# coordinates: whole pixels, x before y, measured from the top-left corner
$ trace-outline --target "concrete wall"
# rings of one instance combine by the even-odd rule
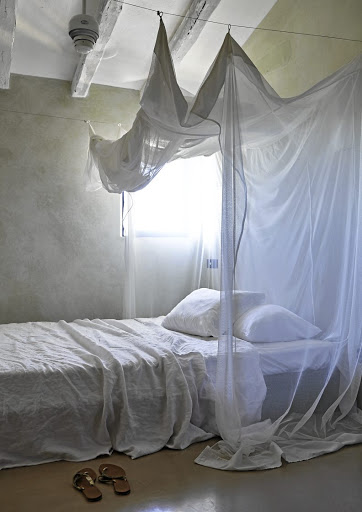
[[[85,193],[82,177],[87,152],[88,132],[87,125],[77,119],[91,119],[98,133],[117,138],[117,123],[121,122],[124,128],[129,128],[138,107],[138,92],[94,85],[87,99],[72,99],[69,95],[70,84],[64,81],[12,75],[10,91],[0,91],[0,323],[102,317],[120,317],[122,313],[122,290],[124,275],[122,241],[119,236],[119,197],[101,190],[95,193]],[[292,96],[302,92],[346,63],[362,51],[362,44],[328,39],[255,31],[244,46],[246,52],[278,93],[282,96]],[[279,0],[263,21],[261,26],[306,32],[312,32],[361,39],[362,0]]]
[[[119,226],[120,222],[119,196],[107,193],[103,190],[93,193],[86,192],[83,183],[83,170],[86,162],[88,139],[88,127],[82,120],[91,119],[98,134],[117,139],[119,121],[126,130],[130,127],[138,107],[139,96],[136,91],[93,85],[87,99],[72,99],[69,94],[70,83],[58,80],[12,75],[10,90],[0,90],[0,323],[83,318],[108,317],[120,317],[124,272],[122,243]]]
[[[288,97],[300,94],[324,78],[330,75],[362,52],[362,43],[352,42],[325,38],[260,31],[256,30],[242,47],[266,79],[281,97]],[[316,33],[362,40],[362,0],[282,0],[278,0],[259,27],[273,28],[290,31]]]

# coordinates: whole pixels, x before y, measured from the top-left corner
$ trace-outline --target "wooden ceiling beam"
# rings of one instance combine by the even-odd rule
[[[213,12],[220,2],[220,0],[192,0],[185,16],[176,30],[169,43],[170,50],[174,61],[181,61],[195,43],[202,31],[207,21],[196,20],[200,18],[203,20],[208,20]]]
[[[8,89],[10,84],[10,72],[12,57],[12,53],[15,36],[16,20],[17,0],[0,0],[0,89]]]
[[[122,9],[123,0],[101,0],[100,3],[97,18],[99,25],[99,37],[94,48],[89,54],[81,55],[72,81],[71,92],[72,97],[84,98],[88,95],[89,89],[95,74],[103,56],[104,51],[113,31]]]

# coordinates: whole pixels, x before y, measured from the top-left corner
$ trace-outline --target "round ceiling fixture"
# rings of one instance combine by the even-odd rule
[[[83,13],[72,17],[69,23],[69,34],[73,41],[76,51],[81,54],[87,54],[92,50],[99,36],[99,27],[97,22],[94,17],[86,14],[86,2],[83,0]]]

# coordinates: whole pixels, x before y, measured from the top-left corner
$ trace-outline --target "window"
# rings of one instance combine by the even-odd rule
[[[215,156],[211,157],[199,157],[191,159],[181,159],[166,165],[148,186],[126,198],[126,202],[123,207],[123,219],[125,220],[128,211],[132,212],[132,221],[135,235],[139,237],[199,237],[201,233],[207,237],[219,229],[221,209],[221,186],[220,173]]]

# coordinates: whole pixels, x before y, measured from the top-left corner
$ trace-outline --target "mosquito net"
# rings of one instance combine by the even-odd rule
[[[202,453],[195,462],[221,469],[260,469],[280,466],[282,457],[288,461],[304,460],[362,440],[362,412],[356,401],[362,374],[362,210],[361,153],[362,59],[358,58],[302,95],[287,99],[279,98],[229,33],[192,104],[188,104],[177,85],[164,26],[161,20],[150,73],[133,128],[118,141],[109,141],[95,135],[91,137],[87,171],[90,189],[102,186],[110,192],[136,191],[147,185],[168,161],[222,152],[221,308],[216,377],[216,418],[222,440]],[[265,293],[265,304],[251,309],[239,318],[234,300],[239,289]],[[256,365],[255,380],[244,378],[240,369],[240,339],[248,340]]]

